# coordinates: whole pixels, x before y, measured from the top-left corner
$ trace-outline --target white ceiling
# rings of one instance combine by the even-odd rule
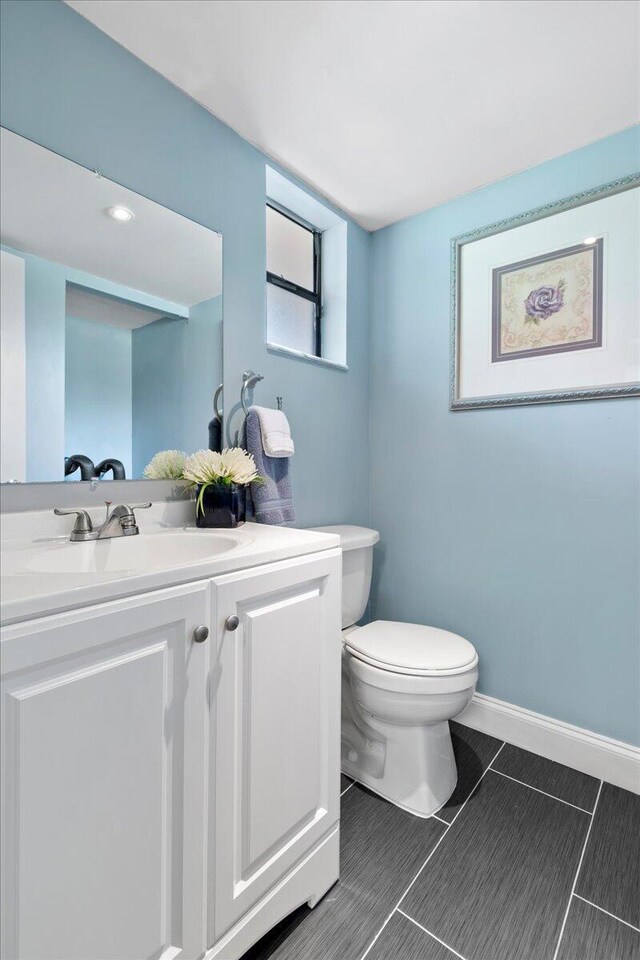
[[[248,139],[338,204],[365,227],[374,229],[628,127],[640,119],[639,44],[639,3],[633,0],[241,0],[67,0],[68,4]]]
[[[2,197],[0,216],[0,241],[8,246],[132,288],[169,302],[187,307],[219,295],[222,288],[222,239],[220,235],[162,206],[94,173],[30,141],[2,128],[0,132],[0,190]],[[105,214],[107,207],[122,204],[134,213],[134,220],[125,223],[117,222]]]

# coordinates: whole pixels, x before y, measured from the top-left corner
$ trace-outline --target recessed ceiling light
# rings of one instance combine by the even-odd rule
[[[582,242],[586,245],[590,245],[596,243],[597,239],[596,237],[588,237]]]
[[[107,214],[116,221],[125,222],[132,220],[134,218],[134,214],[127,208],[123,206],[117,205],[107,208]]]

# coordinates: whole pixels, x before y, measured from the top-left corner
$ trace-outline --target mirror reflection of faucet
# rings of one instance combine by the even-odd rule
[[[81,480],[85,480],[102,479],[111,470],[114,480],[122,480],[126,479],[125,469],[122,461],[112,457],[108,457],[104,459],[96,466],[90,458],[82,454],[76,454],[65,458],[65,476],[68,476],[78,470],[80,470]]]
[[[70,536],[70,541],[75,542],[108,539],[139,534],[139,530],[133,509],[146,509],[152,506],[151,502],[133,505],[119,504],[110,513],[111,501],[107,500],[105,504],[106,508],[106,517],[104,522],[99,528],[94,528],[91,518],[85,509],[65,509],[55,508],[54,512],[57,516],[76,515],[76,520]]]
[[[78,470],[80,470],[81,480],[89,480],[96,477],[96,468],[92,460],[87,456],[80,454],[76,454],[65,458],[64,475],[68,476]]]
[[[122,480],[126,479],[126,475],[124,465],[120,460],[110,457],[100,462],[95,469],[97,477],[101,479],[110,471],[112,471],[113,479],[116,480]]]

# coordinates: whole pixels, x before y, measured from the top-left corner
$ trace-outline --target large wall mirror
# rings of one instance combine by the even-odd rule
[[[216,445],[222,430],[219,386],[222,382],[222,239],[221,235],[2,128],[1,135],[0,253],[1,259],[1,479],[3,483],[143,478],[149,461],[159,450],[174,449],[190,451]]]

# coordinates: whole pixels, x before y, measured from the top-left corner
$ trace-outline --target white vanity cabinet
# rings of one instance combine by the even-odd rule
[[[211,768],[211,793],[216,795],[215,811],[210,821],[210,861],[216,864],[210,876],[209,944],[217,940],[256,903],[339,821],[339,761],[336,757],[340,736],[340,559],[335,557],[283,561],[266,570],[234,573],[214,580],[214,613],[218,642],[212,669],[211,736],[217,762]],[[233,630],[224,629],[227,617],[236,617],[239,625]]]
[[[297,904],[318,899],[338,876],[337,839],[339,791],[340,650],[340,551],[333,549],[14,624],[2,633],[2,955],[5,960],[122,960],[219,958],[233,960]],[[207,625],[209,639],[195,643],[194,630]],[[238,617],[238,627],[228,630],[229,617]]]
[[[205,817],[206,687],[209,648],[191,641],[194,628],[209,621],[209,584],[200,582],[10,626],[3,631],[2,658],[3,958],[74,960],[139,960],[151,957],[186,960],[202,953],[205,906],[201,879],[206,866],[202,832]]]

